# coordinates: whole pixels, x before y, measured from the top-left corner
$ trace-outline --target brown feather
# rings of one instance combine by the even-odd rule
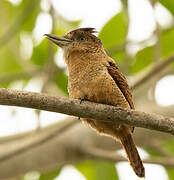
[[[120,134],[119,138],[122,145],[126,153],[130,164],[134,170],[138,177],[145,177],[145,170],[141,159],[137,150],[136,146],[130,133],[128,132],[127,131],[127,127],[123,126],[122,125],[122,130],[120,130],[119,134]],[[131,109],[134,109],[133,99],[132,96],[131,91],[128,84],[126,79],[124,75],[121,73],[116,65],[113,61],[109,61],[108,71],[123,94],[125,98],[129,104]],[[134,127],[132,127],[132,132],[134,131]]]
[[[115,63],[111,61],[109,61],[108,71],[110,75],[111,75],[118,87],[119,87],[125,98],[129,104],[131,109],[135,109],[134,106],[133,100],[130,88],[129,87],[129,86],[125,77],[119,70]]]
[[[114,80],[117,85],[123,94],[125,98],[129,104],[129,105],[131,109],[135,109],[134,105],[133,100],[132,94],[129,86],[125,77],[119,70],[115,63],[112,61],[107,62],[109,63],[108,70],[109,73]],[[135,128],[133,126],[132,129],[132,133],[133,133]]]

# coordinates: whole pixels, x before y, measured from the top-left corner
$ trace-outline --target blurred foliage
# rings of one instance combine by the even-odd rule
[[[128,0],[121,0],[121,1],[125,8],[126,7],[127,9],[128,5]]]
[[[0,73],[3,74],[7,73],[16,72],[22,71],[22,68],[19,63],[12,51],[11,51],[7,48],[5,48],[1,50],[0,53],[0,57],[2,58],[0,62]]]
[[[174,51],[174,48],[173,43],[170,42],[174,42],[174,29],[172,29],[174,28],[170,29],[162,33],[161,38],[161,51],[162,57],[166,58],[167,57],[171,55]]]
[[[88,180],[117,180],[118,178],[116,171],[115,165],[114,163],[102,162],[86,161],[85,162],[79,163],[76,167],[86,178]]]
[[[165,140],[167,141],[162,142],[162,145],[168,154],[174,155],[174,142],[171,138],[170,140]]]
[[[114,58],[119,65],[125,60],[127,55],[125,51],[126,38],[128,29],[128,17],[125,9],[124,9],[119,13],[117,14],[106,23],[100,32],[98,37],[101,39],[104,46],[108,54]]]
[[[105,48],[113,47],[114,46],[119,45],[119,44],[124,42],[126,38],[126,33],[127,31],[126,26],[127,28],[126,22],[125,15],[124,17],[124,12],[120,12],[119,14],[115,15],[112,19],[108,21],[104,27],[102,29],[99,35],[99,37],[102,41]]]
[[[49,43],[45,38],[39,45],[33,48],[33,53],[31,59],[31,60],[34,64],[42,66],[43,65],[44,65],[48,57],[48,53],[49,45],[50,41]]]
[[[174,1],[172,0],[159,0],[160,3],[164,6],[174,15]]]
[[[135,58],[135,62],[131,68],[131,72],[134,73],[136,73],[142,70],[153,62],[154,58],[154,46],[150,46],[152,47],[147,47],[142,50],[138,52],[137,53]]]
[[[168,168],[166,168],[168,175],[169,179],[172,180],[173,180],[174,176],[174,169]]]
[[[39,180],[54,180],[59,174],[61,170],[62,169],[57,169],[59,170],[56,170],[48,172],[41,173],[40,178],[39,176]]]
[[[1,33],[0,40],[0,87],[10,87],[12,83],[22,79],[25,84],[31,79],[36,76],[47,76],[45,69],[50,57],[49,51],[51,44],[46,39],[37,44],[36,44],[34,39],[32,39],[33,45],[32,53],[29,60],[23,59],[23,56],[20,56],[21,39],[21,35],[24,31],[32,35],[38,15],[43,12],[40,5],[40,0],[22,0],[19,5],[15,6],[7,0],[0,0],[0,35]],[[174,29],[172,24],[168,29],[160,26],[160,34],[159,38],[154,32],[148,39],[144,41],[150,42],[154,37],[160,41],[154,41],[149,47],[149,43],[136,42],[138,49],[136,53],[130,54],[127,48],[128,42],[127,35],[129,24],[129,17],[128,8],[129,4],[127,0],[121,0],[123,7],[121,11],[113,16],[102,28],[98,35],[101,39],[109,55],[113,57],[120,66],[124,73],[130,75],[135,75],[143,71],[148,67],[154,65],[156,61],[155,57],[157,42],[161,43],[160,44],[159,54],[162,60],[164,60],[174,53]],[[118,178],[114,163],[90,161],[87,161],[76,164],[76,168],[82,173],[87,180],[117,180]],[[53,27],[52,32],[58,35],[62,35],[69,31],[76,28],[81,24],[82,20],[70,21],[62,17],[51,8],[48,13],[50,14],[53,21]],[[54,65],[53,75],[49,81],[50,84],[56,85],[57,89],[62,91],[66,95],[68,94],[67,87],[68,77],[67,79],[66,69],[62,68],[55,64]],[[56,169],[49,172],[41,172],[39,180],[54,180],[59,174],[61,169]],[[156,3],[159,2],[174,16],[174,0],[157,0]],[[174,157],[174,140],[163,142],[165,143],[161,145]],[[162,155],[153,149],[147,148],[147,150],[151,157],[159,157]],[[170,179],[174,179],[174,169],[167,169]],[[53,55],[54,56],[58,48],[54,46]]]
[[[66,74],[64,73],[66,72],[61,71],[58,76],[56,76],[54,77],[54,81],[59,88],[66,94],[68,95],[67,85],[68,83],[68,78]]]
[[[136,53],[135,59],[135,63],[132,65],[131,69],[131,73],[134,73],[132,74],[139,72],[154,62],[155,58],[155,45],[147,47],[146,47]],[[172,42],[174,42],[174,29],[172,28],[167,30],[166,30],[162,32],[159,38],[160,38],[161,53],[161,57],[164,59],[168,57],[173,54],[174,50],[174,48],[173,43],[169,43]]]

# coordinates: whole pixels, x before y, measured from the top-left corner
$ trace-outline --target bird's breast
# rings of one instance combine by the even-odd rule
[[[77,77],[75,75],[74,79],[70,74],[69,81],[69,86],[68,84],[69,93],[70,97],[78,99],[85,99],[94,102],[119,106],[125,108],[129,108],[129,105],[127,101],[115,82],[109,74],[106,68],[104,67],[99,67],[94,69],[92,68],[87,69],[83,72]]]

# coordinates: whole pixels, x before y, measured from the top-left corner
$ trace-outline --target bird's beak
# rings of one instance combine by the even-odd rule
[[[48,37],[46,38],[48,39],[57,45],[63,48],[64,47],[68,45],[68,44],[72,42],[72,40],[64,37],[62,36],[57,36],[50,34],[45,34],[44,36]]]

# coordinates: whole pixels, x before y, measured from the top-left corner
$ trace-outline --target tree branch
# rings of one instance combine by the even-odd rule
[[[62,97],[58,97],[52,96],[46,94],[40,93],[29,92],[13,90],[1,88],[0,91],[0,104],[3,105],[15,106],[31,108],[48,111],[55,112],[76,116],[78,117],[94,119],[111,123],[130,124],[128,125],[146,128],[150,129],[169,133],[174,134],[174,119],[169,117],[162,116],[154,114],[150,114],[143,112],[121,108],[102,104],[98,104],[90,102],[83,102],[82,104],[80,100]]]
[[[69,120],[68,124],[67,122],[61,127],[59,129],[52,132],[51,132],[45,136],[30,142],[27,144],[23,144],[23,145],[21,148],[20,146],[15,149],[14,151],[10,151],[10,152],[5,154],[2,156],[0,156],[0,162],[6,161],[11,158],[15,157],[15,156],[25,152],[26,151],[30,151],[30,150],[39,146],[40,146],[46,142],[50,140],[52,140],[56,137],[57,137],[63,133],[65,131],[76,124],[77,124],[78,121],[70,120]]]
[[[82,161],[86,159],[93,159],[89,155],[84,152],[82,152],[81,148],[88,148],[88,144],[98,149],[102,149],[109,152],[115,150],[115,151],[121,148],[120,143],[115,143],[114,139],[103,136],[99,136],[93,131],[88,127],[81,123],[78,123],[78,120],[74,121],[75,125],[71,128],[68,127],[72,122],[74,118],[69,118],[69,117],[63,121],[45,127],[39,131],[35,132],[33,131],[22,134],[14,135],[10,137],[0,137],[0,158],[11,154],[10,157],[0,162],[0,179],[3,179],[13,177],[24,174],[30,171],[38,171],[43,172],[59,168],[60,167],[65,164],[69,164],[75,162]],[[159,132],[152,131],[145,129],[136,128],[134,135],[134,139],[137,145],[141,147],[148,147],[156,142],[165,140],[169,140],[173,136]],[[22,148],[21,153],[14,153],[21,150]],[[68,128],[65,132],[66,126]],[[24,147],[29,147],[28,149]]]
[[[110,161],[112,162],[127,161],[124,157],[120,155],[115,151],[104,150],[92,147],[86,146],[85,147],[80,149],[83,155],[84,152],[85,157],[86,155],[88,159],[92,159]],[[169,168],[173,168],[174,166],[174,158],[172,157],[162,157],[158,158],[150,158],[142,161],[145,163],[159,164]]]
[[[133,90],[145,83],[145,82],[155,75],[156,75],[161,71],[167,67],[167,66],[173,62],[174,62],[174,55],[171,56],[167,59],[162,61],[161,60],[159,64],[158,64],[150,71],[144,76],[132,85],[131,88]]]

